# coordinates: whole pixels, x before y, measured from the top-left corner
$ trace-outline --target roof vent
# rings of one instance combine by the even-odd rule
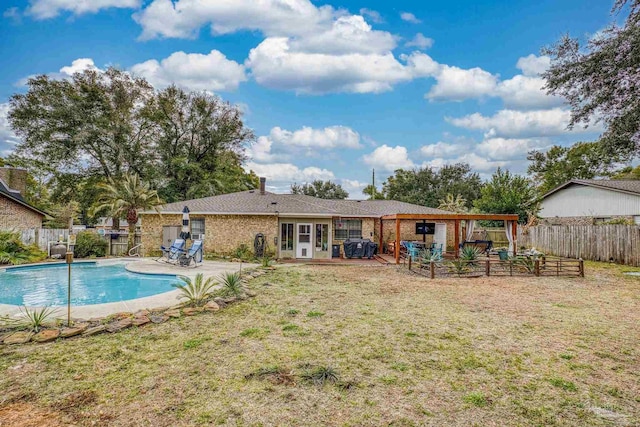
[[[255,190],[249,190],[249,193],[255,193]]]
[[[272,201],[271,204],[272,205],[277,205],[277,202],[276,201]]]

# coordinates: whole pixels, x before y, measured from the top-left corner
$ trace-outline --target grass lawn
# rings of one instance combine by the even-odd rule
[[[110,425],[139,426],[244,425],[248,426],[305,425],[368,426],[458,425],[463,426],[640,425],[640,278],[622,276],[620,267],[587,263],[587,279],[545,278],[490,278],[434,280],[415,277],[391,267],[341,266],[300,266],[277,270],[251,282],[258,296],[222,310],[114,334],[75,339],[47,344],[0,348],[0,426]]]

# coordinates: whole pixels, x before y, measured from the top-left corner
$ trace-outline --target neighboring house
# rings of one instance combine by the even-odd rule
[[[539,216],[543,219],[544,223],[552,225],[582,225],[597,224],[621,218],[640,224],[640,181],[634,180],[571,180],[542,196]]]
[[[160,214],[154,211],[140,212],[143,250],[146,255],[159,251],[160,244],[167,246],[180,234],[183,207],[188,207],[190,214],[190,223],[192,239],[203,239],[205,253],[229,254],[243,244],[253,250],[255,236],[260,232],[264,235],[270,251],[278,258],[299,258],[328,259],[332,257],[332,245],[341,245],[347,238],[366,238],[383,245],[396,239],[396,227],[400,228],[400,239],[442,243],[444,249],[453,250],[458,240],[455,236],[456,226],[460,237],[460,222],[459,215],[447,211],[390,200],[357,201],[353,200],[328,200],[302,195],[269,193],[265,191],[265,179],[261,178],[260,190],[252,190],[168,204],[161,207]],[[435,234],[425,236],[416,234],[416,222],[423,222],[414,218],[399,220],[381,218],[397,214],[417,215],[432,219],[435,224]]]
[[[121,219],[119,225],[119,230],[114,230],[113,225],[113,219],[110,217],[100,217],[95,225],[95,229],[99,230],[103,230],[108,233],[116,231],[119,233],[128,233],[128,223],[126,219]],[[137,221],[136,228],[139,229],[140,227],[140,220]]]
[[[0,167],[0,229],[6,229],[21,230],[34,228],[38,229],[42,227],[42,223],[46,214],[28,203],[24,200],[23,195],[26,189],[27,170],[10,167]]]

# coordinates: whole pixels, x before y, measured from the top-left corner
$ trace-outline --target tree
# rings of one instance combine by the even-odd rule
[[[58,80],[42,75],[31,78],[27,81],[28,90],[27,94],[15,94],[10,99],[9,123],[21,140],[17,147],[16,153],[48,165],[50,171],[61,170],[87,175],[100,174],[108,180],[130,171],[142,176],[146,174],[150,160],[155,158],[151,143],[156,139],[155,128],[150,120],[148,107],[154,96],[153,87],[143,79],[133,77],[128,73],[111,67],[107,71],[89,70],[75,74],[68,80]]]
[[[385,198],[407,202],[435,208],[440,204],[440,200],[446,198],[447,194],[456,194],[465,199],[467,208],[471,208],[473,201],[479,197],[482,183],[478,174],[472,173],[469,164],[460,163],[452,165],[446,165],[436,171],[428,167],[410,170],[397,169],[394,175],[389,177],[383,184],[383,191]]]
[[[462,196],[458,195],[454,196],[453,194],[449,193],[444,198],[439,201],[438,209],[441,209],[457,213],[463,213],[468,211],[466,204],[466,200]]]
[[[517,175],[512,175],[509,171],[498,168],[491,178],[483,187],[481,191],[481,197],[474,202],[474,207],[483,213],[504,214],[518,214],[520,223],[526,223],[532,207],[535,201],[536,193],[535,188],[527,178]]]
[[[245,126],[238,108],[207,93],[186,92],[173,86],[157,93],[146,80],[132,77],[129,73],[110,67],[107,71],[89,70],[74,74],[69,80],[57,80],[44,75],[29,79],[27,93],[12,96],[10,102],[9,123],[21,140],[10,160],[27,165],[43,188],[34,187],[42,194],[51,193],[52,206],[43,206],[45,199],[34,195],[35,205],[42,208],[53,209],[74,200],[78,202],[83,223],[92,224],[100,213],[89,209],[97,203],[99,183],[117,182],[126,174],[134,174],[160,192],[160,196],[170,202],[256,188],[259,180],[255,173],[244,171],[245,147],[254,140],[253,132]]]
[[[252,173],[247,174],[241,166],[245,159],[244,146],[254,140],[254,133],[244,125],[239,108],[212,95],[205,93],[187,92],[173,85],[158,93],[153,109],[153,120],[160,129],[156,152],[159,158],[159,173],[162,183],[159,187],[160,196],[168,202],[202,197],[229,192],[251,189],[258,186],[258,177]]]
[[[315,180],[310,184],[306,183],[302,185],[295,183],[291,185],[291,194],[302,194],[324,199],[345,199],[349,196],[348,192],[343,189],[341,185],[330,181]]]
[[[126,218],[129,230],[128,237],[128,251],[134,246],[135,233],[139,210],[157,209],[161,202],[156,191],[151,189],[148,184],[142,182],[137,174],[125,174],[120,180],[98,185],[102,192],[94,209],[97,211],[105,210],[114,218]]]
[[[617,163],[622,160],[619,156],[607,152],[600,142],[579,142],[570,147],[553,146],[545,152],[537,151],[530,151],[527,158],[531,163],[528,168],[528,173],[532,176],[540,194],[544,194],[571,179],[590,179],[608,175]]]
[[[615,180],[640,180],[640,166],[632,167],[631,165],[617,171],[611,175],[610,179]]]
[[[384,199],[384,195],[383,193],[378,191],[376,187],[372,184],[369,184],[362,190],[363,194],[367,195],[368,196],[368,200],[371,200]]]
[[[600,120],[607,126],[602,138],[603,145],[611,152],[627,156],[637,155],[640,148],[640,61],[640,0],[616,0],[613,10],[614,14],[622,12],[628,3],[629,13],[622,27],[613,24],[587,41],[584,47],[578,40],[565,36],[553,46],[542,50],[552,58],[550,69],[543,74],[549,94],[563,96],[571,107],[571,115],[570,127],[577,125],[587,125],[591,122]]]

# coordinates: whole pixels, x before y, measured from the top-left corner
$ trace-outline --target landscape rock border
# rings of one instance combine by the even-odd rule
[[[99,317],[88,319],[73,319],[73,323],[70,327],[62,325],[58,327],[42,329],[38,333],[22,330],[0,331],[0,345],[10,345],[25,344],[30,342],[39,343],[49,343],[57,340],[96,335],[104,332],[116,333],[125,329],[142,327],[149,324],[159,324],[176,318],[220,311],[231,304],[244,298],[228,297],[230,298],[215,297],[201,307],[192,307],[181,303],[174,306],[140,310],[134,313],[128,312],[122,312],[103,317]],[[249,281],[276,269],[274,267],[247,270],[242,273],[242,283],[246,287]],[[256,293],[246,289],[246,297],[255,297]]]

